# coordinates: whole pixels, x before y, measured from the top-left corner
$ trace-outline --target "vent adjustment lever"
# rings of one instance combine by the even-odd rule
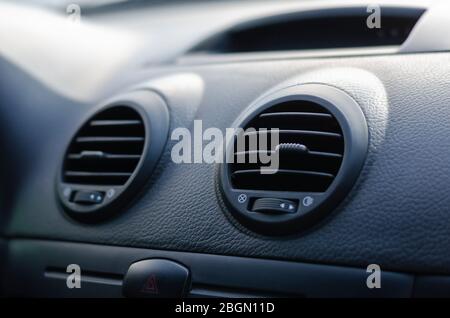
[[[103,202],[104,196],[104,192],[94,191],[77,191],[74,196],[73,198],[73,202],[75,203],[88,205],[95,204],[99,204]]]
[[[259,198],[254,201],[252,208],[252,212],[273,213],[277,214],[282,213],[293,213],[297,212],[298,205],[295,201],[283,199],[273,198]]]

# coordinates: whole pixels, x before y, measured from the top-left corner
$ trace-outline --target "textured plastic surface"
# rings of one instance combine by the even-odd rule
[[[236,295],[249,297],[262,296],[321,297],[411,297],[413,283],[413,275],[383,271],[381,288],[369,289],[365,283],[369,275],[364,268],[353,268],[235,257],[190,253],[164,251],[57,242],[21,240],[10,241],[10,259],[7,276],[8,295],[18,296],[61,297],[85,297],[89,296],[102,297],[121,297],[123,278],[129,267],[134,262],[145,259],[160,258],[176,261],[190,270],[192,283],[189,296],[213,296],[218,294],[229,297]],[[66,285],[66,267],[70,264],[78,264],[81,269],[81,288],[68,289]]]
[[[62,99],[16,69],[5,67],[0,88],[2,107],[1,121],[6,123],[10,136],[6,146],[16,161],[8,169],[17,172],[7,179],[16,190],[8,199],[7,209],[3,210],[7,235],[161,249],[348,265],[364,267],[375,262],[386,270],[450,273],[450,198],[447,187],[450,182],[449,159],[450,111],[448,104],[450,97],[450,53],[436,53],[372,57],[255,62],[149,70],[125,81],[121,86],[147,81],[146,85],[163,95],[170,109],[171,127],[192,127],[193,118],[203,119],[203,127],[227,128],[248,104],[273,86],[295,77],[297,83],[321,83],[339,88],[351,96],[362,108],[368,124],[370,141],[366,163],[358,180],[349,195],[336,210],[334,215],[303,235],[280,239],[266,239],[247,232],[225,216],[216,196],[213,165],[204,164],[174,164],[169,157],[174,141],[170,141],[146,188],[130,208],[111,220],[95,226],[87,226],[71,222],[61,211],[54,194],[54,178],[59,161],[72,134],[89,110],[89,106]],[[17,94],[15,88],[27,85],[27,94]]]

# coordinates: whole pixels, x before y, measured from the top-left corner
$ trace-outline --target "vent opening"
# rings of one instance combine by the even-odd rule
[[[365,118],[358,104],[347,94],[333,87],[317,84],[305,84],[286,87],[268,95],[249,107],[237,120],[235,126],[244,129],[245,144],[238,140],[239,135],[227,145],[227,156],[232,152],[234,161],[222,164],[220,168],[220,192],[229,211],[240,222],[252,230],[271,235],[285,235],[309,226],[332,210],[351,188],[361,169],[367,152],[368,134]],[[275,146],[270,144],[271,138],[265,138],[272,133],[269,129],[278,129],[278,140]],[[278,156],[278,164],[273,165],[267,158],[261,158],[259,154],[271,154],[273,161]],[[260,139],[268,141],[267,147],[261,147]],[[262,168],[271,169],[270,173],[262,173]]]
[[[367,20],[372,11],[367,12],[367,6],[358,8],[329,9],[299,12],[267,17],[257,20],[250,20],[215,35],[193,48],[190,53],[228,54],[234,53],[304,50],[371,47],[394,46],[399,46],[405,41],[418,20],[425,10],[419,8],[405,8],[381,7],[381,28],[368,28]]]
[[[162,152],[168,135],[169,117],[167,108],[163,100],[156,93],[140,90],[136,90],[113,98],[105,105],[101,105],[95,113],[83,123],[70,142],[65,152],[60,168],[57,180],[57,193],[64,208],[72,217],[83,222],[93,222],[100,221],[114,213],[130,202],[132,198],[140,189],[148,179]]]
[[[97,185],[122,185],[126,183],[135,170],[143,152],[145,140],[145,128],[141,115],[135,110],[125,106],[118,106],[106,110],[96,115],[84,125],[75,137],[69,147],[64,166],[63,177],[63,181],[67,183]]]
[[[260,168],[270,166],[259,162],[250,163],[249,139],[247,137],[245,151],[235,152],[235,163],[230,164],[231,180],[232,186],[236,189],[244,189],[282,191],[325,192],[338,173],[344,153],[344,138],[339,124],[332,114],[319,104],[306,101],[291,101],[271,107],[256,116],[243,129],[255,128],[258,140],[263,133],[270,134],[269,129],[274,128],[279,129],[279,145],[291,145],[291,147],[275,147],[278,145],[270,145],[271,153],[278,151],[279,159],[279,170],[273,174],[260,174]],[[292,151],[292,146],[302,146],[302,151]],[[244,158],[246,163],[238,163],[238,157]],[[265,127],[268,131],[258,130]]]

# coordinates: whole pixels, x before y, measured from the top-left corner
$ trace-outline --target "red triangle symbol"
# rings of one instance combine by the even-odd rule
[[[155,275],[150,275],[146,282],[145,283],[142,289],[142,291],[148,293],[152,293],[157,294],[158,292],[158,288],[156,279]]]

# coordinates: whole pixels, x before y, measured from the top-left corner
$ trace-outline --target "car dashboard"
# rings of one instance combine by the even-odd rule
[[[113,4],[103,7],[44,7],[6,2],[0,4],[0,291],[6,297],[362,297],[450,297],[450,198],[445,184],[450,184],[450,68],[449,5],[438,1],[379,1],[378,6],[362,1],[248,1],[186,2],[157,5],[147,3]],[[267,153],[279,157],[277,173],[258,162],[239,162],[240,156],[263,153],[261,144],[236,151],[235,137],[225,138],[227,130],[254,127],[279,128],[278,142]],[[81,288],[68,287],[69,264],[81,268]],[[381,286],[372,286],[368,280],[373,268],[381,271]],[[370,15],[380,8],[381,26],[366,24]],[[270,133],[245,131],[246,140]],[[221,150],[229,151],[235,161],[229,162]]]

